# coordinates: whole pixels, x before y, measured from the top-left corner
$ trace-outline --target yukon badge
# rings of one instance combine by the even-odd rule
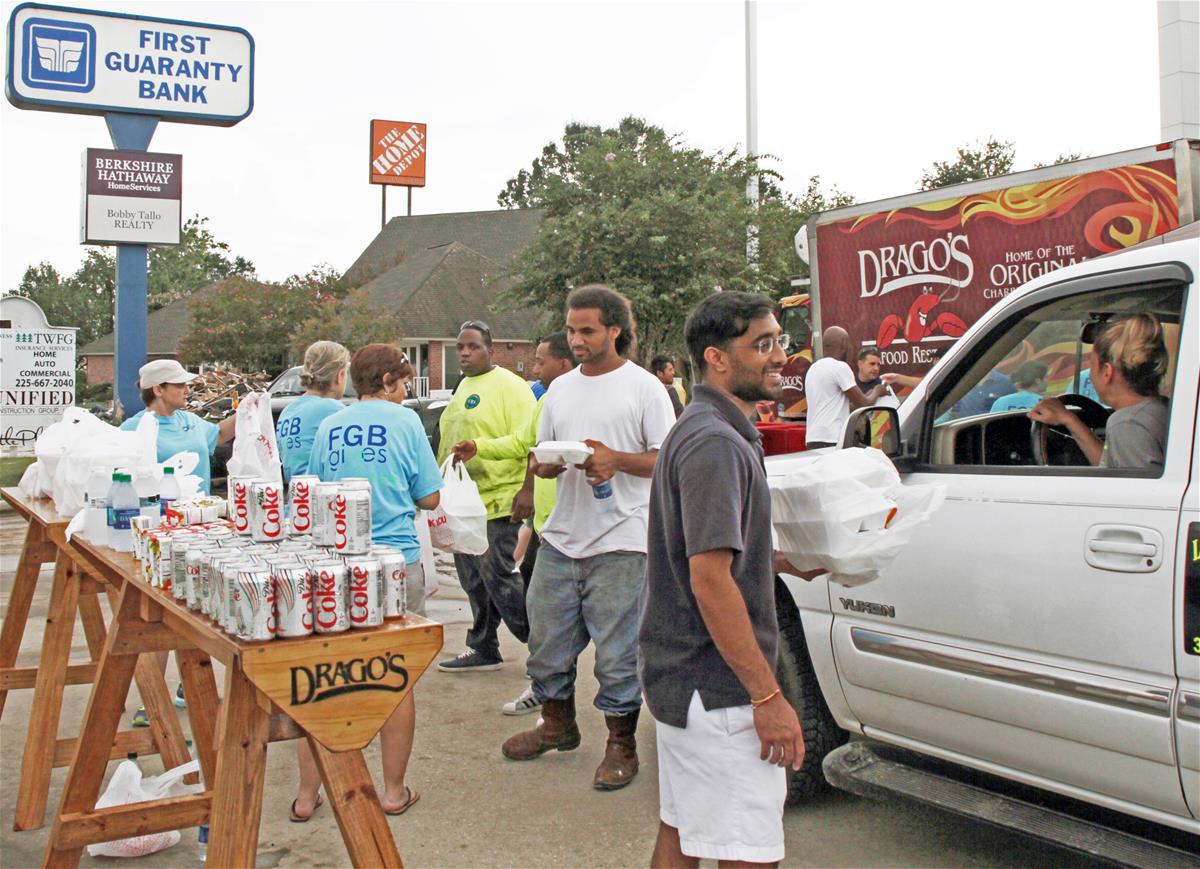
[[[895,607],[867,601],[844,598],[839,598],[844,609],[850,611],[866,613],[891,618],[895,618]]]

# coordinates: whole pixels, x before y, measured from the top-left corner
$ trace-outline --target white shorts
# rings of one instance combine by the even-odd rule
[[[784,856],[783,811],[787,790],[787,770],[759,759],[761,746],[753,721],[753,711],[750,705],[706,711],[698,692],[694,692],[690,703],[686,729],[656,722],[660,794],[660,817],[663,823],[678,829],[682,853],[695,858],[770,863],[781,861]]]

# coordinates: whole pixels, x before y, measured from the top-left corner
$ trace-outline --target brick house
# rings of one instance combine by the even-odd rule
[[[396,340],[412,361],[419,377],[427,377],[428,389],[453,388],[460,372],[454,347],[460,324],[467,319],[484,319],[492,328],[496,362],[527,379],[531,376],[538,317],[531,311],[497,311],[496,298],[508,284],[499,276],[508,262],[532,240],[541,218],[541,210],[500,210],[392,218],[350,267],[344,277],[351,286],[365,288],[374,304],[398,316],[405,330]],[[177,358],[179,341],[191,326],[190,302],[194,295],[148,314],[148,358]],[[79,354],[86,362],[89,383],[111,382],[113,367],[113,335],[109,333],[81,348]],[[219,282],[196,292],[209,294],[219,288]]]

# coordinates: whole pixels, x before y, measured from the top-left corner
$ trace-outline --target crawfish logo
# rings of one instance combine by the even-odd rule
[[[910,344],[917,344],[930,336],[939,334],[957,338],[966,331],[967,325],[963,319],[950,311],[938,311],[930,320],[930,315],[943,301],[943,294],[923,293],[912,303],[905,319],[896,314],[889,314],[881,322],[876,339],[876,346],[881,350],[885,349],[897,340],[897,336],[903,331],[904,340]]]

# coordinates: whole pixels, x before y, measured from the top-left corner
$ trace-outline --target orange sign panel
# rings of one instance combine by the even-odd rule
[[[425,187],[426,161],[426,142],[427,128],[425,124],[399,121],[372,120],[370,126],[370,183],[421,187]]]

